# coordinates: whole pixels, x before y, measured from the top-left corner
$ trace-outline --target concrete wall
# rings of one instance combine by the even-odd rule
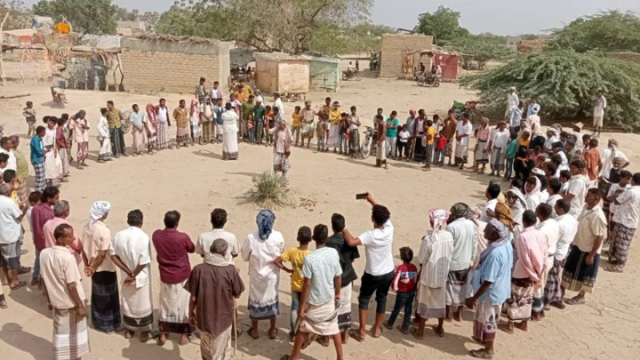
[[[626,61],[633,62],[639,65],[640,65],[640,53],[626,52],[609,52],[608,54],[607,52],[607,57],[613,58]]]
[[[125,37],[122,41],[122,61],[124,77],[124,86],[127,91],[147,93],[168,92],[193,93],[200,77],[205,77],[207,81],[206,87],[211,87],[214,81],[219,81],[222,88],[227,88],[230,70],[229,53],[229,43],[194,43],[187,41],[151,41]]]
[[[310,80],[310,61],[306,60],[286,60],[279,63],[278,68],[278,87],[277,91],[281,93],[293,93],[298,94],[303,93],[305,94],[309,92]]]
[[[405,60],[405,55],[409,52],[418,52],[414,55],[413,64],[414,67],[418,65],[420,61],[420,56],[419,52],[423,50],[431,50],[433,45],[433,40],[432,36],[409,34],[385,34],[382,38],[382,46],[380,64],[380,70],[379,77],[384,78],[395,78],[404,77],[403,68],[403,64]]]

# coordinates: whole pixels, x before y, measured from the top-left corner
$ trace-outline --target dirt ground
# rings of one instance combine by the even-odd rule
[[[25,122],[20,113],[26,100],[33,101],[40,116],[86,109],[92,127],[89,168],[82,171],[72,169],[70,181],[61,187],[61,198],[70,201],[72,209],[70,220],[78,229],[88,218],[88,210],[94,200],[109,200],[114,207],[107,222],[113,233],[126,228],[126,212],[140,208],[145,214],[144,230],[149,234],[161,227],[164,212],[176,209],[184,215],[179,229],[186,232],[195,240],[199,233],[210,230],[209,213],[214,207],[224,207],[229,213],[228,230],[234,232],[240,241],[255,228],[256,207],[243,201],[253,176],[272,167],[272,148],[240,144],[240,160],[229,163],[221,160],[221,145],[208,145],[162,151],[156,155],[121,158],[107,164],[96,164],[98,146],[96,126],[100,108],[110,99],[123,111],[135,103],[143,105],[165,96],[172,108],[189,95],[163,94],[154,97],[124,93],[68,91],[69,104],[65,110],[51,107],[49,90],[45,86],[11,84],[0,88],[0,96],[31,93],[29,97],[0,101],[1,119],[8,134],[17,133],[23,138],[22,150],[28,152]],[[358,234],[371,227],[369,207],[353,198],[356,193],[371,191],[377,201],[389,207],[396,228],[394,250],[410,245],[417,253],[421,238],[428,229],[428,209],[435,207],[449,208],[454,202],[481,203],[489,177],[443,168],[423,172],[416,163],[390,161],[390,171],[374,168],[374,156],[360,162],[331,154],[320,154],[313,150],[294,149],[292,153],[291,187],[299,207],[275,210],[277,218],[275,228],[283,232],[288,246],[294,246],[297,228],[304,225],[329,224],[331,213],[344,213],[350,232]],[[544,321],[530,324],[530,332],[498,333],[496,345],[497,358],[548,359],[634,359],[640,352],[640,288],[632,285],[639,274],[640,249],[634,245],[631,254],[630,265],[624,274],[600,273],[594,295],[588,295],[587,305],[550,311]],[[453,101],[471,100],[474,95],[453,84],[444,84],[438,89],[417,87],[414,82],[365,78],[362,82],[345,82],[338,93],[313,92],[307,97],[318,105],[327,95],[339,100],[344,108],[356,104],[366,125],[370,123],[377,107],[383,107],[386,114],[395,109],[404,120],[410,108],[425,108],[429,114],[443,114]],[[52,321],[42,294],[33,288],[12,292],[5,286],[10,309],[0,311],[0,354],[7,359],[51,359]],[[468,350],[479,347],[471,341],[473,312],[465,311],[464,322],[445,325],[446,335],[442,340],[429,331],[422,342],[396,331],[385,331],[380,339],[369,338],[362,345],[352,340],[344,349],[346,357],[354,359],[465,358]],[[88,359],[196,359],[200,357],[198,343],[179,347],[174,336],[164,347],[124,339],[122,335],[107,335],[90,330],[92,352]],[[276,341],[268,340],[266,323],[261,325],[260,340],[253,340],[245,333],[239,338],[236,358],[278,359],[292,348],[287,337],[290,299],[289,276],[282,272],[280,285],[281,315],[278,319],[279,335]],[[640,171],[640,137],[629,134],[614,134],[633,163],[630,170]],[[333,349],[314,344],[304,352],[303,359],[333,359]],[[249,324],[246,308],[247,292],[240,299],[239,327],[246,330]],[[26,234],[24,263],[29,266],[35,257],[30,235]],[[248,282],[247,263],[236,259],[244,280]],[[159,282],[157,263],[152,264],[153,281]],[[365,263],[364,257],[354,264],[361,275]],[[391,293],[386,309],[391,310],[395,297]],[[89,294],[90,280],[83,279],[84,290]],[[202,261],[195,254],[191,259],[192,266]],[[360,283],[358,279],[354,286],[355,303]],[[291,114],[294,104],[285,104],[287,114]],[[354,303],[354,325],[357,321],[357,307]],[[155,301],[160,288],[154,287]],[[614,135],[602,134],[604,140]],[[131,145],[131,134],[125,140]]]

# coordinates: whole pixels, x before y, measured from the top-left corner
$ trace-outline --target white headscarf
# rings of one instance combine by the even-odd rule
[[[429,217],[433,224],[433,232],[432,237],[433,235],[434,239],[437,234],[447,223],[449,217],[449,213],[445,210],[432,208],[429,212]]]
[[[92,224],[98,221],[99,220],[111,210],[111,205],[109,202],[105,201],[95,201],[90,210],[90,224]]]

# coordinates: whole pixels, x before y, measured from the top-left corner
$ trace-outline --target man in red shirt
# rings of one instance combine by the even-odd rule
[[[600,153],[597,148],[598,146],[598,139],[591,139],[589,142],[589,148],[584,155],[587,172],[590,181],[589,186],[591,188],[598,186],[598,174],[600,173],[602,166],[602,161]]]
[[[191,274],[191,268],[189,260],[189,253],[195,253],[195,246],[188,235],[177,230],[181,216],[178,211],[168,211],[164,218],[165,230],[155,230],[152,236],[152,241],[157,254],[161,284],[160,299],[159,329],[161,333],[157,341],[160,346],[164,345],[169,332],[181,334],[180,345],[185,345],[189,343],[189,336],[194,330],[189,321],[189,310],[190,294],[184,287]]]
[[[43,191],[40,203],[36,204],[32,209],[31,216],[33,238],[35,249],[35,261],[33,270],[31,286],[40,285],[40,263],[39,258],[40,252],[46,248],[45,235],[43,230],[45,223],[55,217],[53,207],[59,201],[59,189],[56,187],[46,187]]]

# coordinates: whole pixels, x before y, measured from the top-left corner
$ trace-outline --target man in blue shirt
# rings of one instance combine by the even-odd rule
[[[44,162],[44,155],[47,153],[44,149],[42,138],[45,136],[46,130],[44,126],[38,126],[36,129],[36,135],[32,137],[30,144],[30,159],[35,171],[35,190],[41,192],[45,189],[46,185]]]
[[[472,309],[477,305],[474,318],[474,334],[473,339],[485,345],[484,349],[472,350],[468,353],[473,357],[480,358],[492,358],[494,354],[494,342],[503,303],[511,296],[511,271],[513,263],[513,249],[508,237],[509,230],[505,224],[494,218],[485,226],[484,235],[489,244],[482,253],[472,281],[474,295],[466,300],[467,307]]]

